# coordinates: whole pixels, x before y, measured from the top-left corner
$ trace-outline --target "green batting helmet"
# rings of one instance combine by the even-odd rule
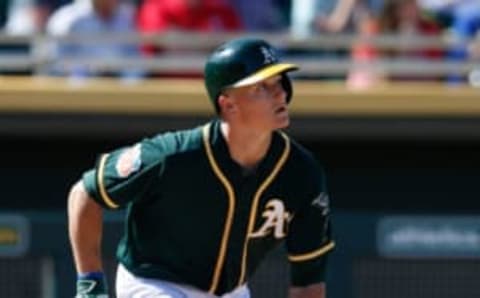
[[[225,43],[221,45],[208,57],[204,71],[206,88],[210,99],[214,105],[217,112],[219,113],[218,98],[225,89],[251,85],[278,74],[282,74],[282,84],[287,94],[287,102],[290,101],[292,94],[292,86],[289,78],[286,72],[298,69],[297,65],[286,63],[281,63],[275,50],[270,44],[265,41],[260,39],[244,38],[240,38]]]

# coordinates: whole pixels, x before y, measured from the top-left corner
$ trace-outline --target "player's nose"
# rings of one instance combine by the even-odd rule
[[[286,101],[287,94],[286,92],[281,84],[277,84],[275,88],[273,93],[273,97],[274,97],[276,101],[280,101],[283,103],[287,102]]]

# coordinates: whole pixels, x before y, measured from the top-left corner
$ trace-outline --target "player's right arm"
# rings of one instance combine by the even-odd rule
[[[103,222],[102,221],[102,207],[94,201],[89,195],[85,188],[83,181],[78,181],[71,189],[68,199],[68,220],[69,226],[68,228],[70,241],[72,248],[76,269],[78,274],[89,272],[102,271],[101,254],[101,243]]]
[[[101,244],[103,223],[102,212],[102,208],[90,197],[85,188],[83,181],[78,181],[71,189],[68,198],[68,231],[78,277],[77,279],[76,290],[78,298],[91,297],[107,297],[107,287],[103,273],[101,257]]]
[[[102,272],[101,246],[103,225],[103,209],[117,210],[124,208],[134,201],[138,201],[150,196],[150,187],[155,179],[158,179],[163,160],[163,149],[166,137],[157,138],[159,139],[145,140],[131,146],[120,148],[106,154],[102,154],[94,167],[84,173],[81,180],[72,187],[68,197],[68,207],[69,235],[76,268],[78,274],[77,281],[77,298],[95,298],[106,297],[107,292],[105,278]],[[174,141],[175,137],[169,136],[170,142]]]

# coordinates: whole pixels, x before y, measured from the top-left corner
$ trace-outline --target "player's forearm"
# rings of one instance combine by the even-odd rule
[[[102,224],[102,210],[100,206],[89,197],[82,182],[79,182],[71,189],[68,200],[68,209],[69,235],[77,271],[80,273],[98,271],[102,271],[101,252]]]
[[[304,287],[291,287],[290,290],[289,294],[289,298],[326,298],[326,290],[325,283],[316,283],[318,284],[314,284]]]

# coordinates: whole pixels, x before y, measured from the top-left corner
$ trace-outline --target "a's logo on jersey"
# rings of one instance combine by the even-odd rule
[[[271,199],[266,205],[266,210],[262,213],[262,217],[266,219],[264,223],[257,231],[250,235],[251,238],[263,237],[267,236],[269,233],[273,232],[273,236],[278,239],[282,238],[286,236],[286,226],[292,218],[290,213],[284,209],[285,207],[282,201],[278,199]]]
[[[263,64],[271,64],[277,61],[277,59],[275,55],[271,50],[266,47],[261,47],[261,51],[264,57],[264,61]]]
[[[120,155],[116,164],[116,170],[118,175],[123,178],[127,177],[133,173],[140,169],[141,163],[141,148],[140,144],[135,145],[135,146],[125,149]]]
[[[327,193],[325,192],[321,192],[316,198],[312,200],[311,205],[317,208],[322,209],[322,214],[325,215],[329,213],[329,197]]]

